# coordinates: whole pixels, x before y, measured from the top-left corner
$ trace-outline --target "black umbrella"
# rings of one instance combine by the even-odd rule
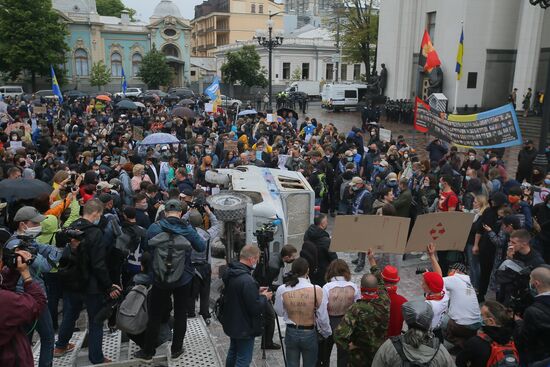
[[[298,113],[294,110],[287,108],[282,108],[277,110],[277,115],[280,116],[285,116],[289,113],[287,112],[292,112],[294,117],[297,119],[299,118],[299,117]]]
[[[34,198],[44,193],[50,194],[53,190],[52,186],[43,181],[36,179],[19,178],[17,179],[5,179],[0,182],[0,197],[8,200],[9,201],[19,199],[29,199]]]
[[[137,109],[138,107],[133,101],[126,99],[124,99],[119,102],[118,102],[116,106],[118,109],[122,109],[133,110]]]
[[[190,118],[190,119],[195,117],[195,112],[192,110],[186,107],[177,107],[172,110],[172,115],[175,116],[182,118]]]
[[[181,106],[185,106],[194,105],[195,103],[196,102],[190,99],[182,99],[184,100],[180,100],[177,105]]]

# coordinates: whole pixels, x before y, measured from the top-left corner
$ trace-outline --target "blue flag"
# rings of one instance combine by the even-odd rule
[[[219,86],[220,81],[218,77],[216,77],[218,76],[214,77],[213,82],[205,89],[205,93],[210,99],[214,106],[214,110],[217,106],[221,101],[220,92],[220,84]]]
[[[55,73],[52,65],[50,65],[51,70],[52,86],[53,93],[59,98],[59,103],[62,104],[63,102],[63,98]]]
[[[122,70],[122,75],[121,73],[122,79],[122,91],[124,95],[125,95],[127,88],[127,81],[125,75],[123,67]]]

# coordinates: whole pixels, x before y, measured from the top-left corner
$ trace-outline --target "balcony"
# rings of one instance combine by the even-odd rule
[[[206,47],[203,45],[202,45],[198,47],[197,50],[198,52],[205,51],[206,51]]]
[[[216,45],[212,43],[211,44],[207,44],[206,46],[206,50],[210,50],[216,48]]]
[[[214,30],[214,26],[211,26],[206,28],[206,32],[210,32]]]
[[[203,35],[205,32],[205,30],[203,29],[201,29],[197,31],[197,35]]]

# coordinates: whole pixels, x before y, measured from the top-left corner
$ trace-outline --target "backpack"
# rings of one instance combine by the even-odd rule
[[[148,323],[148,304],[147,297],[150,289],[144,285],[140,284],[133,286],[120,305],[117,312],[116,321],[117,328],[126,333],[132,335],[138,335],[145,331]]]
[[[434,348],[436,351],[431,359],[426,363],[415,362],[408,360],[403,350],[403,346],[402,337],[398,336],[396,337],[392,337],[390,338],[394,347],[402,361],[401,367],[430,367],[431,363],[436,356],[438,351],[439,351],[440,345],[439,339],[435,338],[433,339],[435,343]]]
[[[325,173],[318,173],[317,175],[319,182],[318,186],[319,192],[319,196],[320,198],[324,198],[327,194],[328,192],[328,186]]]
[[[491,344],[491,353],[486,366],[489,367],[520,367],[518,353],[514,341],[510,340],[507,344],[499,344],[494,341],[485,333],[479,332],[477,336]]]
[[[186,257],[191,250],[191,244],[184,236],[176,234],[172,232],[165,232],[163,231],[149,240],[149,246],[154,248],[153,266],[154,278],[155,282],[160,284],[161,286],[170,287],[176,286],[176,284],[183,276],[185,269]]]
[[[139,233],[131,226],[124,224],[120,227],[120,234],[116,237],[115,248],[121,251],[126,255],[135,252],[139,246],[141,241],[141,237]]]

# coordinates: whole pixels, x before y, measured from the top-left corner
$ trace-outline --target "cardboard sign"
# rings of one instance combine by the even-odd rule
[[[533,205],[536,205],[545,201],[547,195],[550,194],[550,190],[548,188],[540,187],[534,187],[533,198]]]
[[[392,131],[388,129],[380,128],[379,131],[379,135],[380,141],[385,142],[390,142],[391,140]]]
[[[434,243],[438,250],[452,250],[463,251],[466,244],[475,215],[473,213],[455,212],[439,212],[435,213],[431,213],[418,216],[406,246],[406,252],[420,252],[425,251],[429,243]]]
[[[141,141],[144,139],[143,132],[143,128],[135,126],[133,128],[133,139],[137,141]]]
[[[224,150],[227,151],[232,151],[238,153],[238,141],[230,140],[229,139],[224,142]]]
[[[267,122],[273,122],[274,120],[273,116],[275,115],[271,114],[267,114],[266,117]]]
[[[410,222],[410,218],[395,217],[374,215],[364,215],[352,216],[337,216],[335,222],[330,247],[331,251],[354,252],[367,252],[370,247],[377,253],[391,253],[400,254],[404,253],[407,240],[407,236]]]
[[[206,113],[210,113],[214,112],[214,107],[213,103],[206,103],[205,106],[205,111]]]
[[[23,148],[22,147],[22,141],[10,141],[10,147],[13,153],[15,153],[17,149]]]
[[[288,170],[285,166],[285,165],[287,161],[290,156],[291,155],[287,155],[281,154],[278,157],[278,168],[282,170]]]
[[[33,113],[38,114],[46,114],[47,112],[47,107],[45,106],[34,106],[33,109]]]

